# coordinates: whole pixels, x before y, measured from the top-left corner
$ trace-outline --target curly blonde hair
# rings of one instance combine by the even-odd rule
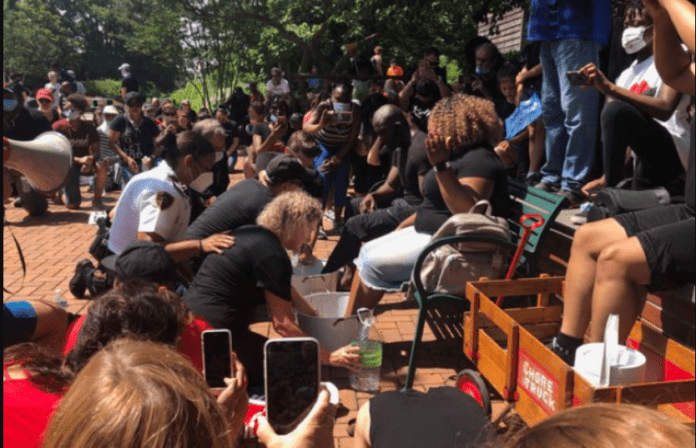
[[[281,242],[288,241],[301,227],[317,223],[322,217],[321,205],[318,201],[302,191],[292,191],[281,194],[277,197],[265,207],[257,219],[257,224],[268,229],[278,237]]]
[[[502,123],[496,113],[494,103],[486,99],[461,93],[457,93],[442,99],[434,106],[429,117],[428,128],[429,133],[438,133],[446,138],[452,137],[455,148],[470,148],[478,144],[487,143],[496,144],[501,140],[503,130]]]

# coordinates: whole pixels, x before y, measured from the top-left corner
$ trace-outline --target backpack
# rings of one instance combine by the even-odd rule
[[[463,295],[468,281],[477,280],[482,277],[487,277],[493,279],[502,277],[503,271],[503,261],[508,251],[505,247],[493,243],[481,242],[461,242],[456,244],[441,246],[427,255],[421,268],[421,279],[426,291],[459,295]],[[511,237],[508,221],[504,218],[493,216],[491,204],[486,200],[481,200],[471,208],[469,212],[454,215],[447,220],[431,238],[431,242],[447,236],[460,235],[470,235],[496,237],[505,241],[510,241]]]

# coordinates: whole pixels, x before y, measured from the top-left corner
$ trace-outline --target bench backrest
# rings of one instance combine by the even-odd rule
[[[551,226],[562,209],[566,208],[568,204],[568,199],[561,196],[555,195],[524,184],[512,179],[508,179],[508,192],[512,199],[509,214],[510,229],[512,234],[512,241],[517,245],[525,231],[519,220],[521,216],[528,214],[537,214],[543,216],[544,222],[540,227],[532,230],[520,262],[521,266],[528,265],[532,272],[526,272],[527,275],[536,275],[535,268],[535,258],[538,254],[540,245],[543,241]]]

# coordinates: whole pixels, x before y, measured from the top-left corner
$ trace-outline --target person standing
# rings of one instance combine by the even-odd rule
[[[139,84],[137,80],[132,76],[130,64],[126,63],[122,63],[117,70],[120,70],[122,76],[121,93],[121,97],[125,99],[128,92],[139,92]]]
[[[541,41],[540,58],[544,75],[542,90],[543,115],[546,125],[546,162],[541,169],[542,179],[536,186],[546,191],[552,191],[569,199],[572,206],[579,203],[583,197],[580,190],[592,165],[596,140],[599,106],[599,92],[594,89],[584,89],[571,85],[566,72],[578,70],[591,62],[599,66],[599,49],[607,44],[611,29],[611,0],[594,0],[586,2],[567,0],[532,0],[528,29],[528,42]]]

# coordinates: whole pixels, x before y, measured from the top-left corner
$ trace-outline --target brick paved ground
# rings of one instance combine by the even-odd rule
[[[47,216],[32,218],[21,208],[14,208],[11,202],[5,205],[5,214],[13,232],[20,243],[26,260],[27,272],[23,280],[18,254],[7,227],[3,230],[3,283],[13,294],[4,293],[4,300],[53,299],[59,287],[69,304],[68,311],[83,314],[90,301],[73,298],[68,289],[68,283],[73,274],[76,261],[89,256],[88,248],[96,232],[96,226],[88,224],[92,194],[83,186],[83,208],[78,210],[68,210],[63,206],[50,204]],[[386,341],[380,391],[395,390],[402,387],[406,376],[410,343],[414,334],[417,312],[413,305],[404,304],[403,294],[391,294],[386,296],[377,311],[378,327]],[[467,367],[467,362],[462,354],[460,319],[454,314],[439,319],[437,335],[426,325],[423,348],[414,388],[425,391],[430,387],[454,383],[453,379],[459,369]],[[339,388],[342,406],[339,412],[335,429],[336,447],[344,448],[353,446],[346,432],[348,422],[355,417],[358,408],[373,395],[349,389],[346,370],[326,367],[322,374],[323,379],[331,381]],[[336,243],[337,237],[333,236],[327,241],[318,241],[315,254],[324,259]],[[262,322],[253,325],[253,329],[263,335],[273,335],[270,323]],[[117,193],[105,194],[104,203],[113,208],[117,199]],[[494,414],[502,409],[503,403],[495,402]],[[232,176],[234,182],[242,178],[238,171]]]

